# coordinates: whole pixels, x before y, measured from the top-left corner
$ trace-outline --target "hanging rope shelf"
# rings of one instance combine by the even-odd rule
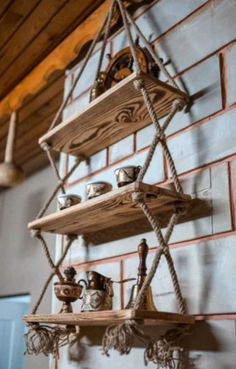
[[[104,352],[107,356],[112,348],[123,354],[128,354],[134,344],[134,338],[138,338],[146,347],[144,355],[145,362],[154,362],[158,368],[175,368],[175,354],[181,354],[180,340],[194,322],[194,318],[186,314],[186,308],[169,248],[169,241],[176,223],[190,210],[191,196],[184,194],[176,170],[175,165],[167,144],[165,132],[174,116],[185,107],[189,100],[187,94],[179,89],[175,81],[169,74],[159,57],[125,8],[121,0],[113,0],[109,11],[89,50],[81,68],[67,96],[55,117],[49,130],[39,141],[42,148],[47,154],[58,181],[57,186],[35,220],[28,225],[32,235],[40,241],[52,270],[30,315],[24,316],[29,328],[26,337],[26,347],[29,354],[53,354],[57,360],[60,347],[69,344],[73,345],[79,338],[79,325],[107,325],[102,344]],[[133,309],[114,311],[84,312],[77,314],[69,313],[44,315],[37,312],[46,291],[54,276],[63,281],[60,268],[74,240],[81,234],[96,243],[124,236],[122,229],[131,222],[135,224],[145,219],[154,232],[158,242],[150,270],[137,296]],[[136,182],[54,214],[44,216],[50,204],[59,191],[65,193],[64,184],[80,163],[96,152],[147,125],[152,121],[155,128],[155,133],[141,170],[138,175]],[[60,118],[91,56],[98,41],[103,34],[103,39],[96,76],[96,80],[100,74],[106,46],[110,33],[113,11],[120,12],[133,60],[134,72],[95,99],[85,109],[66,121],[58,124]],[[166,259],[178,304],[179,313],[171,313],[155,311],[141,311],[143,300],[156,272],[162,256]],[[154,152],[158,144],[162,146],[173,179],[174,191],[143,183],[143,180],[152,160]],[[167,79],[165,83],[142,71],[136,45],[130,30],[132,28],[150,54],[162,74]],[[48,247],[42,235],[42,231],[67,235],[67,241],[62,256],[55,265],[52,259]],[[77,157],[77,161],[63,178],[59,174],[52,150],[68,153]],[[180,328],[175,328],[154,340],[145,334],[142,326],[150,324],[177,324]],[[105,231],[111,218],[115,221],[109,225],[113,229],[118,226],[118,236],[111,230]],[[161,229],[164,217],[167,227],[164,235]],[[96,228],[101,231],[105,238],[96,237]],[[158,119],[166,117],[162,126]]]

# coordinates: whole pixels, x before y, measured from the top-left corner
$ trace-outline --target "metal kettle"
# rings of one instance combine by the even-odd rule
[[[149,248],[146,242],[146,239],[142,239],[138,247],[139,262],[137,283],[134,285],[132,287],[130,298],[128,303],[126,307],[126,309],[130,309],[134,308],[134,305],[139,292],[143,284],[147,274],[146,260],[148,253]],[[146,291],[146,295],[140,308],[141,310],[156,311],[158,311],[157,310],[154,303],[153,298],[151,286],[149,286]]]
[[[95,271],[87,271],[86,273],[87,277],[87,281],[81,279],[78,283],[84,282],[85,286],[84,291],[82,299],[81,311],[94,311],[111,310],[112,308],[113,287],[112,285],[113,283],[111,279]]]

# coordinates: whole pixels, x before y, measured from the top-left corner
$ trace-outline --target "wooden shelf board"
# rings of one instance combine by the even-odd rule
[[[157,311],[158,312],[148,311],[134,310],[130,309],[128,310],[122,309],[124,310],[110,310],[106,311],[73,313],[55,314],[33,314],[24,316],[24,321],[30,323],[38,322],[39,323],[71,325],[90,326],[105,326],[111,324],[116,324],[124,322],[125,320],[132,319],[136,320],[141,321],[146,325],[160,325],[183,324],[194,324],[194,317],[190,315],[183,315],[181,314]]]
[[[151,123],[151,120],[148,113],[141,94],[134,86],[133,82],[140,78],[134,73],[110,89],[93,101],[84,109],[58,125],[52,130],[40,138],[39,143],[46,142],[50,144],[54,150],[67,153],[73,155],[81,154],[88,157],[106,147],[140,129]],[[173,87],[148,75],[141,74],[155,108],[158,118],[166,116],[170,111],[172,103],[177,97],[187,101],[187,95]]]
[[[33,221],[28,225],[29,229],[38,229],[46,232],[50,232],[60,234],[71,234],[88,236],[114,228],[115,229],[119,228],[120,238],[122,235],[122,229],[130,223],[139,221],[145,219],[144,215],[137,203],[133,202],[132,195],[135,192],[141,192],[150,208],[154,213],[159,215],[160,218],[165,216],[165,213],[171,213],[176,207],[189,206],[191,202],[191,196],[187,195],[180,195],[174,191],[148,184],[134,182],[128,185],[112,191],[108,193],[84,202]],[[112,240],[112,231],[109,236]]]

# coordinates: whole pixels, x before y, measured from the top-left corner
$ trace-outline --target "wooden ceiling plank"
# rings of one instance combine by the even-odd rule
[[[21,53],[19,53],[12,63],[9,63],[7,68],[0,78],[0,85],[5,86],[5,91],[8,91],[12,87],[35,66],[45,58],[64,38],[71,30],[75,28],[73,25],[76,21],[77,25],[81,22],[81,16],[85,11],[95,0],[89,0],[85,2],[81,2],[78,7],[78,0],[70,0],[57,14],[53,17],[52,21],[45,26],[37,36],[37,37],[32,40],[29,46],[24,49]],[[19,75],[23,61],[25,61],[24,68]]]
[[[42,0],[34,9],[29,18],[27,18],[18,31],[1,51],[1,55],[0,76],[7,70],[8,65],[10,65],[25,48],[32,42],[46,26],[50,22],[51,22],[56,13],[64,6],[67,0]]]
[[[32,115],[36,112],[40,110],[43,105],[48,103],[51,99],[57,95],[61,94],[61,99],[63,98],[64,86],[64,82],[65,76],[61,75],[51,83],[44,89],[37,94],[25,104],[22,107],[19,111],[18,124],[20,132],[23,134],[21,127],[25,126],[25,121]],[[1,146],[1,141],[6,139],[9,118],[5,116],[5,119],[2,119],[0,123],[1,128],[0,131],[0,148]],[[31,122],[30,127],[35,127],[34,120],[33,117]],[[30,129],[28,125],[24,130],[24,134],[27,134],[27,130]],[[58,107],[55,105],[55,114]],[[6,129],[3,127],[6,126]],[[51,119],[53,119],[53,115]],[[0,151],[1,153],[1,148]]]
[[[0,21],[2,17],[3,17],[5,13],[14,1],[15,0],[4,0],[0,1]]]
[[[0,115],[8,114],[12,111],[20,108],[23,103],[25,98],[36,93],[47,84],[49,77],[57,70],[64,70],[68,64],[70,64],[78,55],[81,49],[89,40],[93,39],[111,3],[111,0],[105,0],[102,4],[59,45],[36,67],[0,102]]]
[[[17,0],[10,5],[7,11],[0,20],[0,51],[2,48],[19,28],[24,21],[25,19],[31,12],[34,8],[41,0]]]

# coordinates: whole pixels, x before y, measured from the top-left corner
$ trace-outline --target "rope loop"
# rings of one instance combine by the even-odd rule
[[[46,142],[42,142],[40,145],[42,149],[42,150],[46,151],[50,151],[51,149],[51,145]]]
[[[79,237],[77,235],[69,234],[67,235],[66,236],[68,241],[73,241],[77,239]]]
[[[174,109],[178,108],[178,111],[181,111],[184,107],[186,105],[186,101],[183,99],[182,99],[178,98],[180,99],[175,99],[172,104]]]
[[[65,180],[61,179],[59,180],[58,181],[58,185],[63,186],[64,185],[64,181]]]
[[[140,78],[138,79],[134,81],[133,80],[134,87],[138,90],[142,90],[145,86],[143,79]]]
[[[40,232],[41,233],[39,229],[32,229],[31,231],[30,229],[30,234],[32,238],[38,238],[40,236]]]

